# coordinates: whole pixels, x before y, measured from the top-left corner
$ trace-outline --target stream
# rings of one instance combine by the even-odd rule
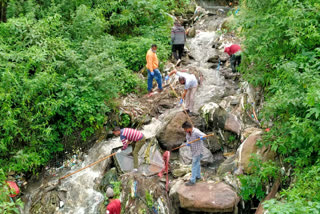
[[[94,214],[99,213],[99,207],[104,200],[104,196],[97,188],[101,180],[112,161],[108,159],[69,177],[61,181],[60,185],[56,185],[59,177],[70,173],[90,164],[103,157],[112,153],[113,149],[121,147],[122,143],[118,137],[98,142],[82,157],[83,161],[69,169],[61,170],[56,176],[52,176],[30,184],[24,196],[25,206],[21,213],[29,214],[35,213],[78,214]],[[238,82],[231,78],[227,79],[221,74],[221,70],[228,68],[228,62],[214,62],[210,59],[218,58],[223,55],[223,47],[239,41],[235,38],[230,36],[225,36],[219,33],[221,26],[226,19],[226,13],[230,8],[210,3],[211,1],[198,1],[199,5],[205,7],[211,11],[224,10],[222,15],[209,14],[196,22],[196,33],[195,37],[187,39],[186,47],[188,50],[189,59],[183,63],[181,69],[192,69],[196,70],[202,74],[203,80],[196,94],[195,103],[195,109],[198,114],[202,106],[211,102],[220,103],[224,97],[241,94]],[[151,122],[143,127],[142,131],[148,140],[157,136],[159,130],[168,124],[168,115],[174,115],[181,111],[180,107],[176,107],[168,110],[156,118],[152,118]],[[34,202],[45,200],[48,205],[45,211]],[[56,194],[46,194],[53,189]]]

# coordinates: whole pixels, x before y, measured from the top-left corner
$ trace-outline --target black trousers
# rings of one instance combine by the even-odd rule
[[[181,59],[183,54],[184,48],[184,44],[173,44],[172,47],[172,51],[173,55],[176,60]],[[177,53],[178,51],[178,55]]]
[[[232,56],[231,54],[230,61],[230,62],[232,70],[233,73],[237,72],[237,66],[239,66],[241,62],[241,55],[237,55],[233,54]]]

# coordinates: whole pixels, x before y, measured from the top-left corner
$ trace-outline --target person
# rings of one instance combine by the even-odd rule
[[[184,185],[189,186],[191,186],[195,184],[196,180],[201,179],[201,167],[200,162],[203,155],[202,156],[203,150],[203,141],[205,138],[205,134],[198,129],[193,127],[188,121],[187,121],[182,124],[182,127],[186,133],[187,144],[185,144],[191,148],[192,158],[192,174],[190,180]],[[199,140],[191,144],[188,143],[196,139],[200,139]]]
[[[106,193],[107,198],[108,196],[109,202],[109,203],[106,208],[106,214],[120,214],[121,212],[121,203],[119,199],[114,199],[114,192],[112,188],[108,187]]]
[[[235,44],[232,45],[228,47],[225,47],[224,52],[226,52],[230,57],[230,62],[232,70],[233,73],[237,72],[237,66],[239,66],[241,62],[241,47],[239,45]]]
[[[184,49],[184,45],[186,41],[186,35],[185,30],[183,26],[181,26],[180,22],[176,20],[174,23],[174,27],[171,29],[171,33],[172,51],[173,55],[176,60],[177,60],[177,65],[180,62],[183,54]],[[178,50],[178,55],[177,53]]]
[[[139,131],[135,129],[129,128],[120,129],[120,127],[115,127],[113,131],[113,134],[117,136],[120,136],[120,138],[123,144],[122,150],[128,149],[127,148],[130,142],[132,142],[131,144],[133,148],[133,152],[134,164],[134,171],[138,171],[138,154],[140,150],[145,143],[146,140],[142,132]]]
[[[151,95],[152,91],[152,87],[153,79],[155,78],[157,82],[159,92],[162,92],[163,88],[162,87],[162,77],[160,72],[158,68],[159,64],[159,63],[156,52],[157,50],[157,46],[156,44],[152,44],[151,49],[149,49],[146,55],[146,57],[147,65],[146,65],[148,73],[148,91],[149,96]]]
[[[171,75],[175,74],[179,76],[179,83],[185,85],[184,87],[184,91],[180,100],[179,104],[182,104],[185,98],[186,104],[186,112],[190,115],[194,115],[193,110],[195,93],[196,93],[198,85],[198,81],[194,74],[190,74],[185,72],[179,72],[176,70],[172,70],[165,78],[166,82],[168,80]]]

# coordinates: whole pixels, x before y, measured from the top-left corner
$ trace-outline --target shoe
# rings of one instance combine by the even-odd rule
[[[185,186],[192,186],[196,184],[191,182],[191,181],[187,181],[189,182],[185,183]]]

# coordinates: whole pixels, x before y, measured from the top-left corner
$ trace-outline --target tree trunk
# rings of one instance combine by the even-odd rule
[[[0,0],[0,22],[6,22],[7,20],[6,14],[7,12],[7,0]]]

